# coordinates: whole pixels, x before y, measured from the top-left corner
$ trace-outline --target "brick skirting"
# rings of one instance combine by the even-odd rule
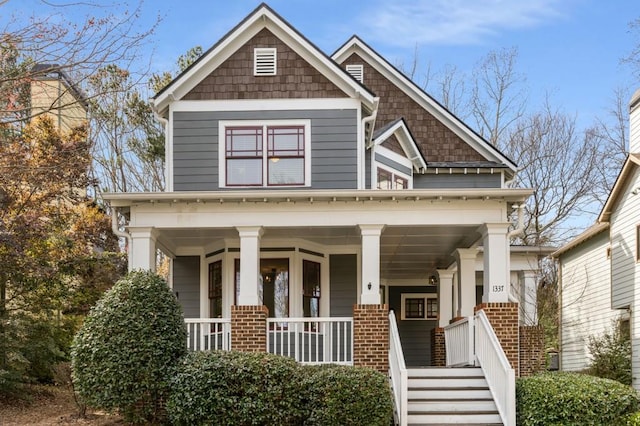
[[[388,305],[354,305],[353,310],[354,344],[354,365],[371,368],[386,374],[388,370],[389,330],[389,312]]]
[[[484,311],[512,367],[515,371],[516,375],[519,375],[519,308],[518,303],[502,302],[493,302],[491,303],[483,303],[475,307],[474,312],[482,310]]]
[[[545,370],[546,364],[544,345],[544,330],[542,326],[520,326],[520,377],[524,377],[529,376],[541,371]]]
[[[254,306],[234,306],[231,307],[231,346],[233,350],[243,352],[267,352],[267,326],[268,308],[262,305]]]
[[[438,327],[431,330],[431,365],[437,367],[446,367],[446,352],[445,341],[444,328]]]

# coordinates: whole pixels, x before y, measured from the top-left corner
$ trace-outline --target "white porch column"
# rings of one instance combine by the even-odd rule
[[[476,303],[476,289],[475,264],[478,250],[474,248],[470,249],[457,249],[454,253],[457,263],[458,269],[457,274],[458,280],[457,284],[459,301],[458,305],[459,309],[456,316],[464,317],[473,316]]]
[[[510,271],[510,257],[508,235],[509,223],[486,223],[482,230],[483,235],[484,257],[484,285],[482,301],[486,303],[493,302],[509,302],[508,296],[510,283],[509,279]]]
[[[522,295],[520,298],[522,317],[524,321],[524,325],[531,326],[538,325],[537,310],[537,276],[536,271],[526,270],[528,271],[522,271]]]
[[[129,230],[131,236],[131,240],[129,270],[140,269],[156,272],[156,245],[157,231],[151,227],[146,227],[144,228],[133,228]]]
[[[380,286],[380,238],[385,225],[359,225],[362,238],[362,251],[361,274],[362,279],[361,288],[360,304],[380,304],[380,296],[379,292]]]
[[[454,272],[449,270],[437,270],[439,285],[438,307],[439,321],[439,327],[443,327],[449,324],[451,319],[454,317],[453,290],[454,284],[453,280],[454,276]]]
[[[258,226],[237,227],[240,238],[240,286],[237,306],[247,305],[254,306],[262,305],[262,301],[259,297],[258,290],[260,259],[260,239],[264,231],[262,227]]]

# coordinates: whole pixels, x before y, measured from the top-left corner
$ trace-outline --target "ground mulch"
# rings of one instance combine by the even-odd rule
[[[39,426],[52,425],[93,425],[102,426],[125,425],[120,416],[97,411],[87,410],[85,418],[80,416],[70,388],[66,386],[33,385],[27,388],[26,397],[19,398],[0,399],[0,426],[35,425]]]

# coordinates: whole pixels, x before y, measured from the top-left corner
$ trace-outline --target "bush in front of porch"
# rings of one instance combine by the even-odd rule
[[[116,283],[92,309],[80,331],[76,334],[72,347],[72,371],[74,387],[82,399],[91,407],[120,412],[128,422],[137,423],[160,421],[163,414],[162,403],[168,393],[168,379],[172,368],[187,352],[186,341],[187,335],[181,308],[164,279],[148,271],[134,271]]]
[[[215,351],[190,353],[182,362],[176,370],[171,382],[171,394],[165,407],[171,424],[181,425],[202,424],[233,425],[373,425],[388,426],[392,418],[392,397],[386,376],[371,369],[333,365],[315,366],[301,365],[289,358],[265,353],[249,353]]]
[[[600,378],[578,373],[553,372],[518,379],[516,385],[517,424],[523,426],[537,426],[561,424],[566,425],[625,425],[628,417],[640,408],[640,396],[633,388],[613,380]]]

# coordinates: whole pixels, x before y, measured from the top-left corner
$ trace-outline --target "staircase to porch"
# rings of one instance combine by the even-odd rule
[[[452,424],[475,425],[503,425],[497,408],[481,368],[477,367],[443,368],[427,367],[408,369],[407,418],[407,425],[441,425]]]

